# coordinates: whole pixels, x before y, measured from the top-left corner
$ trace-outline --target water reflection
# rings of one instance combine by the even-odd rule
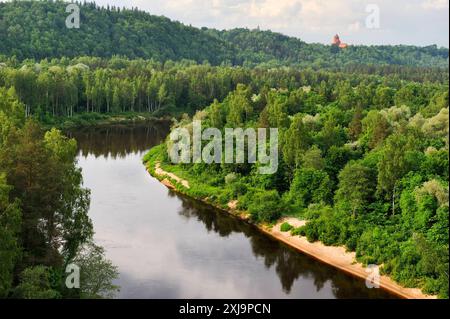
[[[122,158],[131,153],[135,153],[147,151],[150,146],[157,145],[166,137],[169,132],[169,126],[170,122],[166,121],[152,121],[150,122],[134,125],[107,125],[99,127],[87,127],[74,130],[70,130],[66,132],[67,135],[76,139],[82,156],[93,155],[96,157],[103,156],[109,156],[113,158]]]
[[[384,291],[367,289],[363,281],[349,276],[298,252],[266,236],[254,227],[206,205],[169,191],[155,179],[150,177],[140,161],[146,150],[162,141],[168,132],[168,126],[160,123],[148,123],[131,127],[120,126],[85,129],[69,133],[78,140],[80,149],[79,164],[83,170],[85,184],[92,192],[90,215],[96,232],[95,240],[106,248],[107,256],[119,267],[120,277],[117,284],[121,286],[120,298],[387,298],[392,297]]]
[[[290,294],[295,281],[301,278],[313,281],[317,292],[324,288],[326,282],[331,281],[332,290],[335,298],[394,298],[382,290],[370,290],[366,288],[362,281],[347,275],[331,267],[319,262],[314,259],[304,255],[286,245],[266,236],[253,226],[226,214],[226,213],[218,211],[201,202],[195,201],[169,190],[170,197],[174,197],[180,199],[182,203],[182,209],[179,210],[179,215],[189,218],[193,218],[203,223],[207,230],[216,232],[222,237],[228,237],[233,233],[242,233],[250,240],[252,251],[255,257],[259,257],[264,260],[264,264],[267,269],[274,268],[280,280],[283,290],[286,294]]]

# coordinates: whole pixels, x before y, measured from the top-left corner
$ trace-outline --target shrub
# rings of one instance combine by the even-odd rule
[[[233,199],[233,197],[230,191],[229,190],[222,192],[218,197],[218,201],[220,205],[225,206]]]
[[[248,209],[251,214],[252,219],[258,222],[272,222],[276,220],[281,217],[282,212],[284,208],[280,197],[277,191],[274,190],[270,191],[264,191],[256,193],[251,203],[249,204]]]
[[[234,173],[230,173],[225,176],[225,182],[226,184],[230,184],[236,181],[237,179],[237,175]]]
[[[283,232],[287,232],[291,231],[294,227],[288,223],[287,222],[283,223],[280,227],[280,230]]]
[[[55,290],[51,286],[50,278],[51,276],[51,269],[47,267],[43,266],[36,266],[27,268],[20,274],[20,284],[16,288],[14,293],[15,297],[19,298],[28,299],[52,299],[59,298],[60,296],[59,292]]]
[[[331,198],[331,183],[327,173],[321,170],[309,169],[298,169],[295,173],[290,189],[286,199],[293,205],[299,207],[308,207],[308,205],[314,203],[329,202]]]
[[[306,236],[306,231],[305,233],[306,225],[303,226],[295,228],[294,227],[291,231],[291,235],[294,236]]]
[[[243,195],[247,193],[248,189],[246,184],[242,182],[236,182],[231,185],[231,191],[234,197],[239,197],[237,196]]]

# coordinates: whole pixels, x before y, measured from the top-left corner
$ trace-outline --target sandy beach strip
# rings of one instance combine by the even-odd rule
[[[330,265],[347,273],[366,280],[369,274],[368,269],[361,264],[356,262],[355,253],[346,251],[345,247],[327,246],[320,242],[310,242],[304,237],[290,235],[290,232],[281,232],[280,227],[285,221],[295,227],[299,227],[305,224],[305,221],[301,221],[295,218],[285,218],[271,228],[263,227],[259,227],[263,232],[308,255],[322,262]],[[380,275],[380,287],[403,298],[412,299],[436,299],[436,296],[427,295],[417,288],[406,288],[398,284],[386,275]]]

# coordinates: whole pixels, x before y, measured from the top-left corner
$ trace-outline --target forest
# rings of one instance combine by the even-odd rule
[[[93,230],[88,213],[90,198],[90,191],[82,187],[82,174],[75,161],[77,150],[76,140],[66,138],[61,131],[54,129],[44,131],[38,121],[25,117],[25,107],[18,99],[13,89],[0,87],[0,289],[0,298],[31,298],[35,299],[60,298],[98,298],[110,296],[118,288],[110,283],[117,275],[117,270],[104,256],[103,248],[96,245],[92,242]],[[66,268],[74,262],[84,269],[80,279],[82,284],[81,289],[68,289],[65,284]],[[103,273],[104,277],[98,277],[99,272]]]
[[[119,271],[105,256],[104,249],[93,243],[94,230],[89,215],[90,193],[83,185],[83,178],[76,161],[77,144],[54,127],[62,123],[87,124],[112,115],[131,116],[140,115],[171,119],[173,128],[191,128],[192,120],[201,120],[204,128],[279,128],[279,169],[272,175],[257,174],[258,164],[171,164],[167,152],[169,141],[151,149],[144,159],[150,171],[158,161],[164,169],[188,180],[192,188],[176,185],[182,192],[226,209],[229,203],[235,201],[239,210],[248,212],[255,223],[271,224],[287,215],[309,221],[301,228],[285,227],[294,235],[355,251],[359,262],[382,265],[382,271],[404,286],[420,288],[427,293],[448,299],[449,137],[448,48],[404,46],[352,46],[341,50],[329,45],[311,44],[270,31],[239,29],[224,31],[192,27],[135,9],[103,8],[91,3],[81,3],[81,28],[76,30],[64,28],[66,2],[58,1],[11,1],[0,4],[0,37],[0,298],[111,298],[118,289],[113,283]],[[84,266],[82,289],[68,290],[64,282],[66,267],[72,263]]]
[[[199,110],[191,117],[185,114],[172,128],[186,128],[192,133],[192,120],[202,120],[202,128],[254,128],[275,127],[279,129],[279,169],[274,175],[262,175],[258,173],[258,163],[226,164],[223,158],[221,164],[173,164],[168,156],[171,140],[151,150],[144,159],[149,170],[154,171],[155,163],[161,163],[163,169],[189,181],[190,189],[174,181],[182,192],[225,209],[234,202],[239,210],[249,213],[255,223],[273,223],[283,217],[293,216],[309,222],[304,226],[290,230],[293,235],[306,236],[310,242],[319,241],[327,245],[345,246],[348,250],[356,252],[357,260],[365,264],[382,265],[382,272],[407,287],[420,287],[424,292],[448,299],[448,144],[449,123],[448,104],[448,82],[420,83],[381,76],[325,73],[326,77],[320,80],[310,79],[291,85],[289,81],[277,87],[240,84],[221,101],[216,100],[203,110]]]
[[[440,68],[421,68],[406,66],[386,66],[373,68],[366,66],[354,66],[338,71],[319,70],[291,68],[257,68],[222,66],[212,66],[207,63],[201,64],[188,60],[177,62],[169,60],[162,63],[152,60],[133,60],[117,57],[109,59],[90,57],[81,57],[72,59],[65,58],[39,61],[28,59],[20,62],[15,59],[6,59],[0,66],[0,87],[13,88],[25,107],[26,116],[33,115],[42,122],[52,123],[55,118],[61,117],[69,121],[77,114],[89,114],[93,117],[100,113],[105,114],[132,112],[152,114],[156,116],[172,116],[184,113],[191,114],[216,100],[222,101],[239,84],[250,86],[256,91],[266,88],[285,88],[291,90],[302,86],[317,85],[324,87],[351,77],[352,85],[365,79],[371,79],[375,82],[392,82],[394,86],[399,87],[402,79],[412,81],[409,89],[412,93],[423,83],[427,86],[434,86],[436,82],[448,82],[448,71]],[[377,93],[371,88],[372,93],[380,95],[387,94],[386,104],[391,103],[393,92],[387,93],[380,89]],[[320,98],[306,92],[312,103],[321,103]]]
[[[242,65],[251,67],[262,65],[269,67],[284,66],[295,66],[320,68],[329,67],[335,68],[353,64],[378,65],[399,65],[448,67],[448,48],[439,48],[435,46],[420,47],[403,45],[391,46],[351,46],[344,50],[338,50],[334,47],[322,44],[309,44],[299,39],[268,31],[241,29],[222,31],[204,28],[199,29],[162,17],[153,15],[137,9],[125,9],[113,6],[101,7],[89,2],[78,3],[80,8],[80,29],[69,29],[65,27],[65,21],[68,14],[65,10],[67,3],[60,1],[19,1],[0,2],[0,30],[7,30],[0,33],[0,54],[9,57],[15,56],[20,60],[31,58],[37,59],[87,56],[108,57],[119,55],[134,59],[138,58],[151,59],[159,61],[188,59],[201,63],[207,61],[213,65]]]

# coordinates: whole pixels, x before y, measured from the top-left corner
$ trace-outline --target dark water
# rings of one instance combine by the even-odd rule
[[[141,161],[146,151],[161,141],[167,135],[167,128],[162,125],[148,124],[132,127],[108,127],[80,130],[68,134],[76,138],[80,147],[79,164],[83,170],[85,186],[92,190],[92,200],[90,212],[96,234],[94,239],[106,249],[107,255],[119,268],[120,274],[117,284],[122,286],[118,298],[388,298],[393,297],[380,289],[366,289],[364,281],[349,276],[298,252],[260,233],[256,228],[190,199],[178,195],[170,191],[147,173]]]

